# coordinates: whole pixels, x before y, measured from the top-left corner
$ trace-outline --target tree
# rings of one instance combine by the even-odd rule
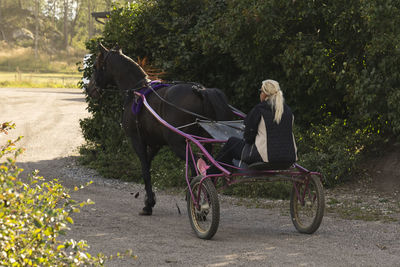
[[[63,20],[64,21],[63,28],[64,46],[65,51],[68,47],[68,19],[69,7],[70,1],[68,0],[63,0]]]
[[[35,58],[39,57],[38,56],[38,49],[39,31],[39,22],[40,4],[40,0],[35,0],[35,41],[35,48],[34,46],[35,54]]]
[[[81,11],[83,3],[83,1],[81,0],[75,0],[77,1],[73,1],[73,7],[75,7],[75,10],[71,10],[71,14],[75,14],[73,18],[71,16],[71,22],[70,33],[69,44],[73,43],[72,42],[72,40],[77,31],[76,29],[77,19],[79,18]]]
[[[56,24],[57,20],[58,12],[57,12],[59,8],[59,0],[47,0],[47,4],[45,9],[43,12],[50,18],[51,18],[52,23],[54,27],[58,26]]]
[[[93,34],[93,18],[91,14],[92,12],[92,2],[91,0],[87,0],[88,4],[87,6],[88,10],[88,38],[91,39]]]
[[[106,9],[109,10],[111,8],[113,1],[111,0],[105,0]]]
[[[103,25],[95,22],[91,14],[93,12],[110,10],[114,3],[126,4],[127,0],[29,0],[0,0],[0,40],[5,40],[17,28],[27,28],[34,34],[34,40],[32,46],[36,52],[47,42],[42,41],[51,39],[54,41],[48,42],[53,47],[59,47],[65,49],[70,46],[83,48],[86,41],[102,31]],[[21,20],[19,16],[33,18],[33,20]],[[54,37],[60,35],[60,37]]]
[[[6,38],[5,33],[3,28],[3,24],[2,11],[3,5],[2,7],[3,2],[4,1],[0,0],[0,30],[1,38],[6,41],[7,41]]]

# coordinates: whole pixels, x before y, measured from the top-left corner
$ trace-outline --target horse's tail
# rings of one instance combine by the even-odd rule
[[[208,88],[204,90],[198,90],[201,92],[203,100],[205,112],[207,117],[210,117],[216,120],[233,120],[233,112],[229,106],[228,101],[226,96],[220,89],[214,88]]]

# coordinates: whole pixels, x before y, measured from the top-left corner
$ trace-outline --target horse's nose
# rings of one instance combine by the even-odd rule
[[[90,79],[90,81],[89,82],[86,90],[88,95],[91,97],[96,99],[99,98],[100,95],[96,85],[94,81],[94,79]]]

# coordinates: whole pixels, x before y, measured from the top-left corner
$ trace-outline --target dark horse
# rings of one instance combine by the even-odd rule
[[[150,171],[151,161],[162,146],[168,145],[179,158],[185,159],[185,150],[186,144],[185,139],[162,125],[143,107],[141,111],[135,115],[131,109],[136,100],[132,90],[149,87],[146,73],[138,64],[118,50],[109,50],[99,44],[100,52],[94,64],[94,71],[87,89],[88,96],[99,97],[104,89],[111,85],[117,86],[119,90],[126,92],[122,125],[126,134],[131,140],[134,149],[140,159],[146,192],[145,205],[140,215],[151,215],[155,203],[155,196],[152,190]],[[196,117],[193,113],[216,120],[231,120],[233,114],[227,103],[225,95],[219,89],[206,89],[192,83],[178,83],[167,87],[162,87],[156,91],[160,98],[154,92],[147,96],[148,103],[161,117],[175,127],[188,125],[195,121]],[[181,128],[185,132],[197,135],[205,134],[196,124]],[[191,166],[192,170],[196,167]],[[185,112],[186,110],[192,113]]]

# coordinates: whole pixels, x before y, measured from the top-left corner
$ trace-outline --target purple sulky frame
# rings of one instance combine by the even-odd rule
[[[190,159],[195,167],[196,165],[196,160],[191,145],[191,143],[195,144],[201,151],[202,155],[206,157],[208,161],[220,170],[221,174],[204,175],[200,182],[200,189],[202,184],[205,179],[213,178],[215,186],[217,182],[217,178],[224,178],[227,183],[218,190],[221,191],[233,184],[258,181],[266,181],[291,180],[298,199],[299,199],[303,205],[306,191],[300,193],[296,185],[297,182],[304,183],[306,188],[308,187],[309,179],[310,175],[318,175],[322,181],[322,176],[320,173],[310,171],[296,163],[288,170],[253,170],[245,169],[231,165],[216,161],[208,151],[204,148],[203,144],[210,143],[224,143],[228,140],[219,140],[188,134],[172,126],[157,114],[148,103],[145,95],[139,92],[135,92],[136,95],[142,98],[144,105],[151,114],[163,125],[172,131],[182,136],[186,139],[186,161],[185,176],[189,191],[191,195],[194,204],[198,207],[198,201],[201,191],[199,190],[198,195],[194,196],[190,185],[189,168],[189,161]],[[240,117],[245,117],[245,114],[239,112],[233,111],[234,114]],[[226,167],[237,170],[237,172],[231,172],[226,169]],[[197,175],[201,175],[196,167],[195,168]],[[243,177],[240,179],[237,177]]]

